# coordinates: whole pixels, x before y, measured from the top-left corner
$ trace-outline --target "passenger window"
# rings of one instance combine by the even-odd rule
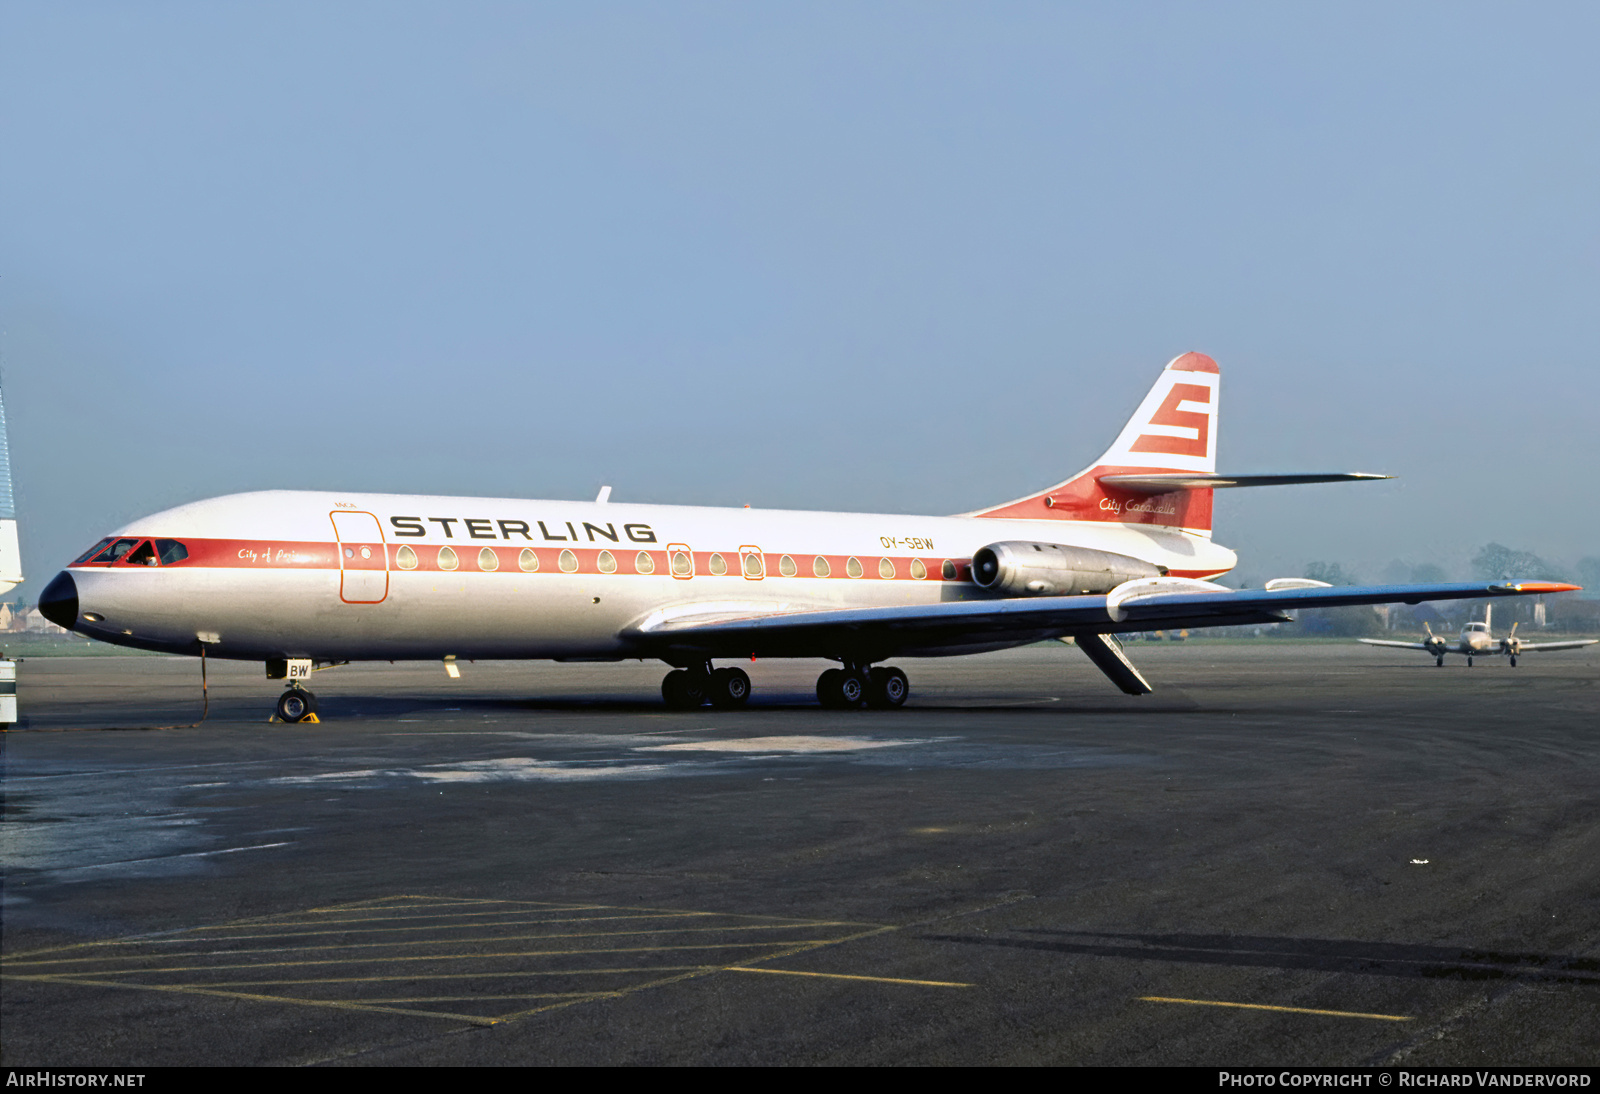
[[[396,553],[396,566],[403,570],[415,570],[419,561],[415,552],[409,545],[402,545]]]
[[[743,568],[745,576],[751,578],[760,578],[764,576],[764,556],[754,553],[746,553],[743,558]]]
[[[71,565],[78,565],[87,562],[94,556],[98,554],[114,541],[110,536],[98,542],[82,555],[75,560]]]
[[[957,569],[955,563],[951,560],[947,559],[943,561],[941,568],[941,576],[943,580],[950,581],[956,580],[957,574]]]
[[[578,567],[578,560],[575,554],[569,549],[563,549],[560,554],[558,560],[558,565],[560,570],[565,573],[572,573],[577,571]]]
[[[927,574],[927,570],[924,562],[920,559],[915,559],[911,562],[910,569],[910,573],[913,579],[922,580],[926,578]]]
[[[821,578],[826,578],[830,576],[831,572],[831,568],[826,558],[822,556],[814,556],[813,569],[814,576]]]
[[[880,578],[887,580],[892,579],[896,576],[896,570],[894,564],[889,558],[885,557],[880,559],[879,566],[879,572]]]
[[[455,571],[458,566],[458,560],[456,554],[451,547],[445,546],[440,548],[437,556],[439,569],[445,571]]]
[[[852,556],[847,559],[846,568],[847,576],[851,578],[860,578],[864,575],[864,570],[859,560],[856,557]]]
[[[710,574],[714,576],[722,576],[726,574],[727,570],[726,562],[722,555],[718,553],[714,553],[710,556],[708,567]]]
[[[654,573],[655,565],[652,556],[647,552],[640,551],[637,555],[635,561],[635,568],[637,573],[647,575]]]
[[[607,550],[602,550],[597,557],[597,567],[601,573],[610,574],[616,572],[617,566],[615,558],[611,552]]]
[[[97,563],[117,561],[138,543],[138,539],[122,538],[110,543],[108,547],[90,560]]]
[[[525,548],[520,551],[518,562],[519,568],[525,572],[538,572],[540,564],[536,552],[529,548]]]
[[[797,567],[793,558],[788,555],[782,555],[779,561],[779,565],[780,575],[784,577],[794,577],[797,573]]]
[[[479,569],[485,571],[496,571],[499,565],[498,556],[492,548],[484,547],[479,551],[478,562]]]
[[[691,577],[693,570],[692,558],[685,552],[680,551],[673,554],[671,565],[673,575],[681,577]]]
[[[154,566],[158,565],[158,559],[154,548],[149,541],[144,541],[136,548],[125,555],[123,559],[124,563],[130,565],[139,565]]]

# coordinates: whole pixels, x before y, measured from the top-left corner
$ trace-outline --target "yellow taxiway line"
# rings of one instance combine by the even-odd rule
[[[1223,1001],[1162,997],[1139,997],[1139,1001],[1202,1006],[1208,1006],[1340,1017],[1348,1017],[1401,1022],[1414,1020],[1410,1017],[1370,1013],[1257,1004]]]

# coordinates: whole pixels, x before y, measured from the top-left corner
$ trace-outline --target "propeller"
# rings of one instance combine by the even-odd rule
[[[1500,641],[1500,648],[1502,653],[1514,656],[1520,652],[1521,640],[1516,637],[1516,630],[1519,623],[1513,623],[1510,633]]]
[[[1447,641],[1444,637],[1434,635],[1429,624],[1424,620],[1424,626],[1427,636],[1424,644],[1428,651],[1436,656],[1443,653],[1447,648]]]

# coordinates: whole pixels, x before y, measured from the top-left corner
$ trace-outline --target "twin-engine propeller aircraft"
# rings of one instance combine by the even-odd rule
[[[1600,639],[1592,639],[1537,643],[1528,642],[1517,637],[1515,622],[1508,635],[1495,640],[1491,631],[1492,605],[1485,605],[1485,621],[1466,623],[1454,645],[1441,635],[1434,635],[1429,625],[1424,623],[1427,639],[1421,642],[1408,642],[1363,638],[1357,641],[1374,646],[1423,651],[1435,656],[1436,666],[1443,667],[1447,652],[1466,656],[1468,667],[1472,667],[1474,657],[1498,654],[1508,656],[1510,665],[1515,668],[1520,654],[1537,651],[1543,652],[1574,649],[1596,644]]]
[[[1169,363],[1109,450],[1087,470],[1036,494],[952,518],[611,504],[607,487],[595,503],[278,491],[235,495],[189,504],[132,522],[87,550],[47,586],[39,606],[50,620],[88,636],[137,648],[266,662],[269,677],[289,680],[277,713],[296,722],[316,708],[302,682],[316,665],[361,660],[518,658],[593,662],[652,657],[675,667],[662,684],[669,707],[742,706],[750,694],[749,676],[713,660],[750,657],[821,657],[840,663],[819,676],[816,693],[826,707],[900,707],[909,695],[906,675],[889,658],[976,653],[1070,635],[1100,670],[1129,695],[1152,690],[1114,637],[1123,632],[1280,622],[1295,608],[1518,595],[1576,588],[1547,582],[1340,587],[1289,579],[1262,590],[1234,591],[1210,581],[1235,567],[1236,554],[1211,540],[1214,489],[1385,478],[1366,474],[1220,475],[1215,470],[1220,371],[1210,357],[1188,352]]]

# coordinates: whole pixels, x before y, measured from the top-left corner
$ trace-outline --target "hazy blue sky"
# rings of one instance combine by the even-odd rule
[[[114,524],[205,495],[276,486],[588,498],[604,482],[623,500],[942,513],[1007,499],[1072,473],[1100,452],[1168,358],[1193,348],[1223,366],[1223,470],[1371,470],[1401,475],[1399,482],[1219,494],[1217,534],[1253,574],[1298,573],[1308,559],[1341,559],[1374,577],[1388,559],[1436,559],[1454,571],[1487,539],[1564,560],[1600,553],[1600,84],[1593,69],[1600,5],[1574,4],[948,4],[8,3],[0,8],[0,347],[29,591]]]

